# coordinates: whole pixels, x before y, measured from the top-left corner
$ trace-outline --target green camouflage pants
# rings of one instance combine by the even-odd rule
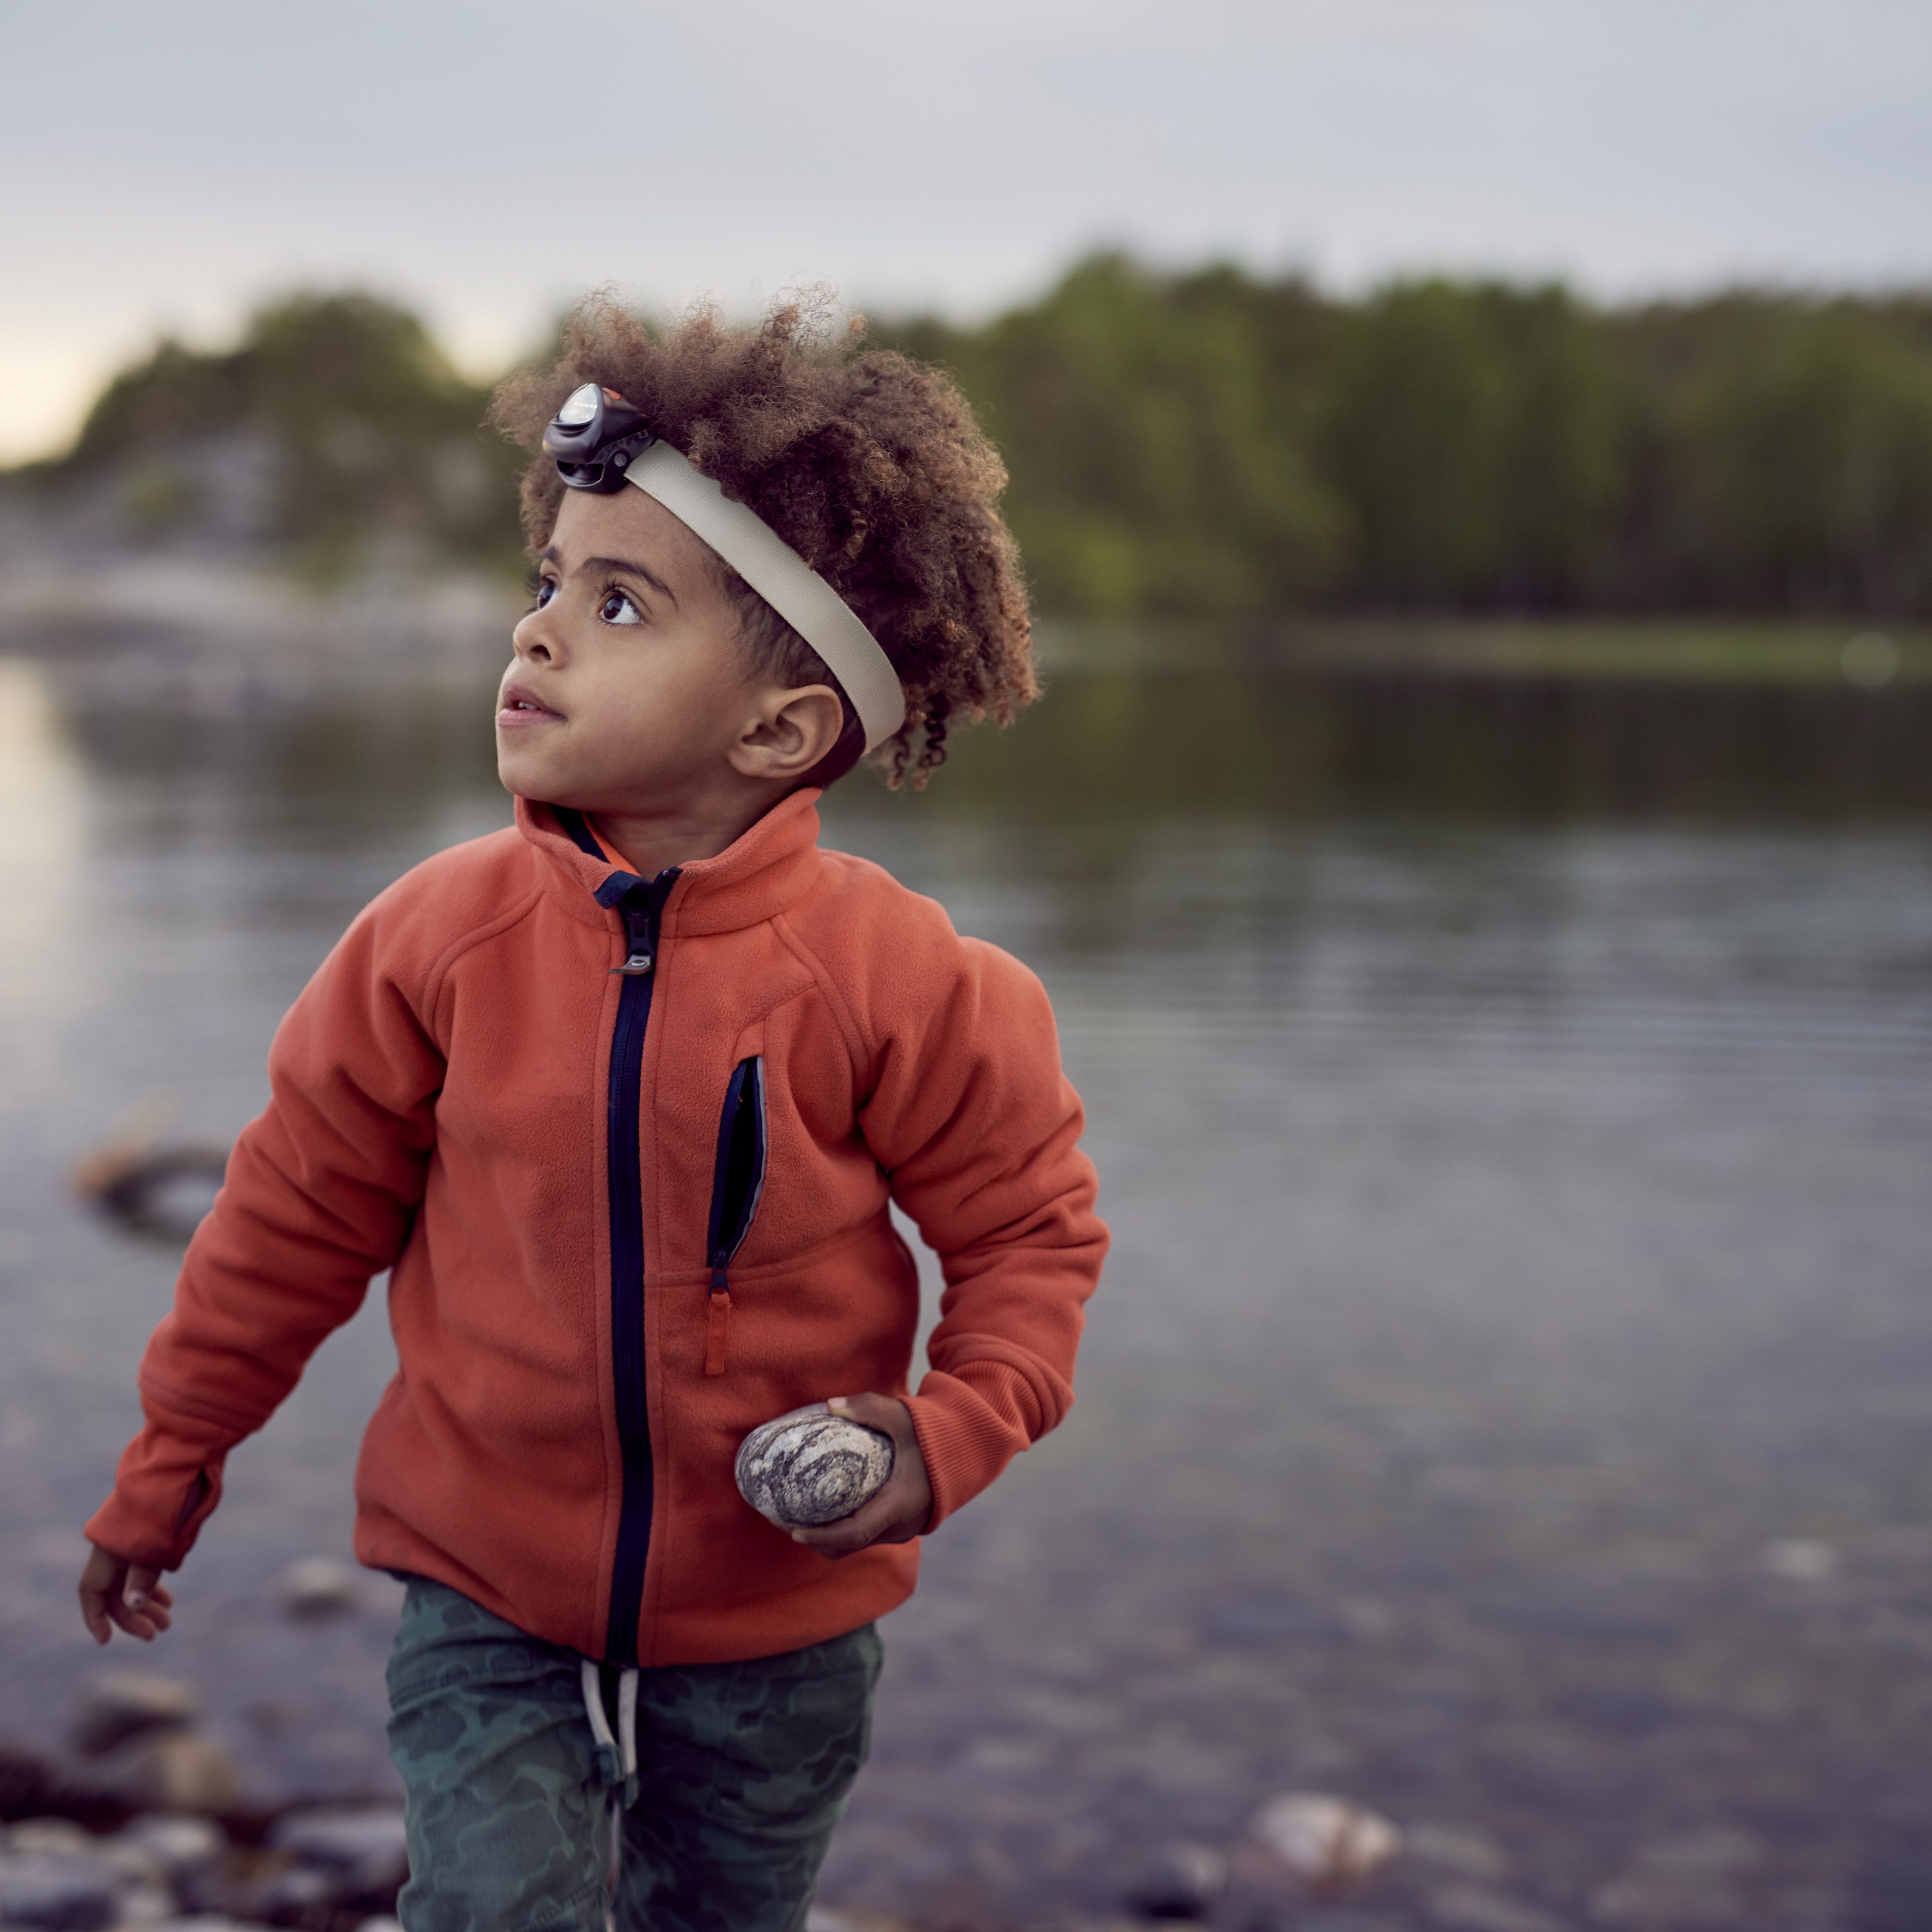
[[[441,1583],[412,1579],[388,1672],[391,1753],[406,1784],[410,1874],[398,1908],[407,1932],[603,1932],[608,1904],[626,1932],[798,1932],[821,1861],[868,1748],[872,1706],[883,1648],[872,1626],[803,1650],[740,1663],[647,1670],[638,1674],[636,1772],[623,1811],[616,1896],[609,1898],[612,1796],[626,1796],[621,1766],[592,1736],[576,1654],[532,1638]]]

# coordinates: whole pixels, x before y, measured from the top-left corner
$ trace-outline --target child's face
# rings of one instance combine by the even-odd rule
[[[757,738],[773,694],[763,681],[748,675],[740,652],[737,618],[707,550],[680,521],[640,490],[627,487],[611,495],[568,493],[541,562],[538,604],[514,632],[514,658],[503,679],[496,724],[500,778],[513,794],[596,813],[658,813],[698,804],[719,787],[746,778],[745,746]]]

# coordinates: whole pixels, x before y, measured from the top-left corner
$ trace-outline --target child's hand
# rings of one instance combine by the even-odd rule
[[[890,1436],[895,1445],[892,1472],[880,1490],[850,1516],[819,1527],[793,1530],[793,1540],[836,1561],[876,1544],[898,1544],[910,1540],[923,1532],[933,1506],[932,1490],[909,1408],[903,1401],[869,1394],[829,1400],[832,1412]]]
[[[80,1580],[79,1594],[83,1619],[98,1644],[106,1645],[111,1639],[112,1624],[145,1642],[170,1627],[172,1598],[156,1570],[130,1562],[94,1545]]]

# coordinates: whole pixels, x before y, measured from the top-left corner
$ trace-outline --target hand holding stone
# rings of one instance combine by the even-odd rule
[[[826,1406],[833,1416],[889,1437],[892,1445],[890,1473],[883,1485],[852,1514],[820,1525],[790,1527],[793,1540],[835,1561],[874,1544],[908,1542],[923,1532],[932,1509],[932,1494],[910,1411],[902,1401],[874,1394],[831,1399]]]

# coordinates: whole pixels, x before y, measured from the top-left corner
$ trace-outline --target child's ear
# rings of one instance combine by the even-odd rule
[[[796,782],[819,764],[837,746],[844,728],[844,708],[838,693],[826,685],[814,685],[791,689],[772,689],[762,695],[754,716],[729,754],[733,767],[746,776],[767,781]]]

